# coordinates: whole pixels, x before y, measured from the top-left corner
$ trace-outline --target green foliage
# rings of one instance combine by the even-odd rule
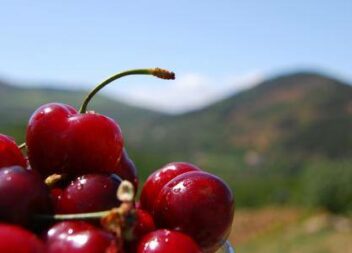
[[[239,177],[236,181],[232,182],[231,186],[234,190],[235,195],[237,202],[237,207],[258,207],[266,205],[269,203],[284,204],[289,203],[292,194],[291,187],[292,183],[290,179],[277,177],[271,175],[266,177],[254,176],[247,178],[243,178]]]
[[[322,161],[315,162],[308,164],[302,176],[302,193],[301,195],[304,203],[316,207],[322,207],[333,212],[347,212],[352,210],[352,160],[334,161],[336,162],[320,160]]]

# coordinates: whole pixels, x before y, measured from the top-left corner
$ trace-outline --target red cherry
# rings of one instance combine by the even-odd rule
[[[43,182],[38,174],[32,170],[28,170],[18,166],[7,167],[0,170],[0,220],[12,223],[21,224],[23,225],[28,224],[30,218],[35,214],[47,214],[51,212],[50,197],[49,191],[47,187]]]
[[[179,232],[162,229],[163,230],[158,230],[150,233],[144,236],[138,244],[137,253],[166,253],[164,252],[171,253],[201,253],[201,251],[197,244],[188,236],[184,234]]]
[[[143,187],[141,194],[140,201],[142,209],[146,210],[152,214],[153,212],[153,207],[157,197],[163,186],[167,184],[171,180],[177,176],[187,172],[194,171],[200,171],[199,168],[189,163],[183,162],[173,162],[168,164],[151,174],[147,179]]]
[[[209,173],[196,171],[198,172],[189,172],[178,176],[165,185],[158,196],[154,208],[154,219],[159,227],[174,229],[189,235],[200,245],[205,252],[213,252],[224,243],[232,225],[234,210],[234,199],[231,191],[227,185],[219,178]]]
[[[127,241],[125,247],[126,251],[132,253],[133,253],[137,251],[137,246],[140,239],[146,234],[155,230],[156,229],[154,221],[152,216],[147,212],[141,209],[136,209],[136,221],[134,226],[132,230],[132,235],[133,239],[131,241]]]
[[[147,212],[141,209],[136,209],[136,223],[133,229],[133,235],[137,240],[141,238],[144,235],[156,229],[155,224],[152,216]]]
[[[107,232],[97,228],[89,224],[84,222],[75,221],[73,222],[61,222],[53,226],[47,233],[47,253],[110,253],[118,253],[122,251],[119,251],[113,235]]]
[[[54,173],[83,174],[93,172],[112,172],[118,163],[122,153],[123,141],[121,130],[117,124],[111,119],[105,116],[92,112],[80,114],[72,107],[68,105],[57,103],[50,103],[42,106],[35,111],[30,120],[27,129],[26,141],[28,150],[29,161],[32,167],[40,172],[44,177]]]
[[[89,175],[84,175],[71,182],[65,189],[54,188],[52,191],[52,196],[54,200],[56,213],[66,214],[69,213],[81,213],[101,211],[113,208],[119,206],[120,202],[117,198],[116,193],[121,181],[116,175],[87,174]]]
[[[135,192],[137,192],[138,188],[138,182],[137,169],[134,164],[132,160],[130,159],[126,150],[124,148],[123,151],[120,162],[119,162],[114,171],[114,173],[115,173],[123,179],[126,180],[130,181],[133,184]]]
[[[175,79],[175,74],[167,70],[156,68],[150,69],[138,69],[123,71],[112,76],[97,85],[87,96],[84,100],[80,108],[79,113],[72,107],[68,105],[57,103],[51,103],[42,106],[35,111],[30,120],[27,129],[26,141],[28,149],[29,159],[32,167],[41,172],[44,177],[56,173],[83,174],[92,172],[96,173],[98,172],[113,173],[121,157],[123,144],[123,140],[120,128],[113,120],[102,115],[90,112],[87,113],[87,107],[92,98],[104,87],[114,81],[122,77],[130,75],[152,75],[159,78],[167,80]]]
[[[0,224],[0,252],[7,253],[42,253],[46,252],[45,249],[44,243],[37,238],[36,235],[18,226],[11,225],[5,224]]]
[[[22,167],[26,167],[26,161],[23,155],[15,142],[11,137],[1,134],[0,135],[0,168],[5,167],[13,166],[17,165]]]

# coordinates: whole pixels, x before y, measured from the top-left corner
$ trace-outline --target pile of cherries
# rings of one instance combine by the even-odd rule
[[[69,105],[57,103],[44,104],[32,114],[27,127],[26,143],[19,147],[11,137],[0,134],[0,252],[33,253],[76,253],[80,252],[97,253],[174,253],[214,253],[225,242],[231,227],[234,211],[234,197],[228,186],[219,178],[191,164],[183,162],[171,162],[149,176],[141,190],[140,202],[134,197],[138,187],[137,169],[124,148],[123,137],[119,126],[113,119],[86,109],[91,98],[102,88],[111,82],[123,76],[135,74],[153,75],[165,79],[174,79],[174,73],[157,68],[126,71],[115,75],[98,85],[85,99],[79,111]]]

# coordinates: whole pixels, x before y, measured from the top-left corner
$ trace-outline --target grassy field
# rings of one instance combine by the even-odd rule
[[[233,227],[230,239],[235,248],[237,253],[328,253],[352,253],[352,217],[341,216],[337,216],[318,211],[314,212],[291,208],[279,208],[272,207],[256,210],[240,210],[236,213]]]

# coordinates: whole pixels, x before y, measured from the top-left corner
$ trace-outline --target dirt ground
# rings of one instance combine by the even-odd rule
[[[268,208],[253,210],[239,210],[235,215],[234,223],[232,229],[229,239],[236,249],[237,253],[283,253],[352,253],[352,221],[351,217],[343,216],[338,216],[319,211],[313,212],[295,208],[268,207]]]

